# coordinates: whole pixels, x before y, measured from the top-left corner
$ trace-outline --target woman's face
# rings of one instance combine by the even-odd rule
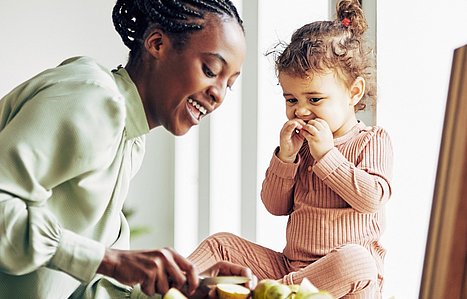
[[[232,87],[240,73],[241,67],[245,59],[246,45],[244,34],[242,29],[236,21],[232,19],[221,20],[213,14],[207,14],[205,26],[203,30],[193,32],[181,51],[174,49],[170,43],[167,36],[162,41],[164,49],[154,61],[147,74],[145,81],[144,93],[142,95],[148,121],[151,128],[161,125],[175,135],[183,135],[193,126],[198,124],[201,119],[219,107],[223,101],[228,88]]]

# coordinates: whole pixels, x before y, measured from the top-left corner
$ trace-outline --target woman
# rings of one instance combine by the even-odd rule
[[[189,296],[198,288],[198,273],[190,262],[170,248],[141,251],[129,251],[129,231],[127,222],[121,211],[131,179],[140,167],[144,153],[144,137],[151,129],[162,126],[175,135],[182,135],[222,104],[226,91],[239,76],[246,49],[242,22],[233,4],[227,0],[168,1],[118,0],[113,11],[114,26],[130,52],[127,66],[108,71],[90,57],[76,57],[68,59],[55,68],[47,70],[18,86],[0,101],[0,220],[0,298],[108,298],[163,294],[171,287],[184,288]],[[251,275],[249,269],[221,262],[208,270],[209,274]]]

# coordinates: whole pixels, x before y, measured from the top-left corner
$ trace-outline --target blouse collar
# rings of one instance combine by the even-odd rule
[[[126,111],[127,112],[125,125],[126,129],[126,138],[131,139],[146,134],[150,131],[142,101],[136,86],[130,77],[126,69],[121,66],[120,66],[112,71],[115,78],[117,86],[125,99]]]

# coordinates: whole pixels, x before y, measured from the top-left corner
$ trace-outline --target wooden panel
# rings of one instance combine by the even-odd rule
[[[439,157],[437,174],[430,221],[420,293],[420,299],[437,298],[467,298],[466,271],[467,225],[467,45],[455,50],[451,73],[451,77],[445,115],[442,140]]]

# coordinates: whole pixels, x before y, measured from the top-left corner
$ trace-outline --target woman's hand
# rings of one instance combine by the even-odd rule
[[[280,160],[286,163],[293,163],[296,159],[296,157],[302,145],[305,138],[301,133],[301,131],[306,124],[303,120],[299,119],[293,119],[286,122],[282,128],[280,132],[280,147],[277,156]]]
[[[316,118],[317,119],[310,120],[303,128],[301,133],[307,141],[311,154],[316,161],[320,160],[322,157],[334,147],[334,143],[333,134],[328,124],[325,120]]]
[[[142,251],[107,249],[102,262],[96,272],[113,278],[124,284],[132,286],[140,283],[141,289],[146,295],[151,296],[157,293],[164,294],[172,287],[180,289],[185,285],[185,295],[189,296],[193,294],[198,287],[199,283],[199,278],[194,265],[185,258],[170,248],[162,248],[164,249]]]

